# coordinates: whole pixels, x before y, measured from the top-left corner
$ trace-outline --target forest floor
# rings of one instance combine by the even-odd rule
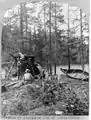
[[[27,115],[66,115],[88,115],[89,113],[89,82],[77,80],[71,79],[63,75],[62,75],[58,83],[56,80],[50,81],[40,80],[31,84],[21,85],[23,86],[15,88],[11,87],[7,92],[2,92],[1,95],[1,104],[2,110],[1,108],[2,117],[4,117],[14,115],[22,115],[20,116]],[[44,82],[44,87],[40,84],[43,82]]]

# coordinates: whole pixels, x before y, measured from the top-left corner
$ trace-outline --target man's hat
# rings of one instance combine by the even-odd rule
[[[26,68],[25,73],[29,73],[30,71],[31,70],[27,69]]]

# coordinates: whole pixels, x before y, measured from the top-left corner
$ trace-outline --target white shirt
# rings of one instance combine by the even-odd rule
[[[25,73],[24,76],[24,80],[27,81],[32,79],[34,77],[30,74],[32,73]]]

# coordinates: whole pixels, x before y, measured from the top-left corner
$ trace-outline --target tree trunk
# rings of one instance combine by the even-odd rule
[[[70,54],[69,41],[69,4],[68,6],[68,69],[70,69]]]
[[[22,43],[20,44],[21,46],[20,47],[20,51],[23,52],[23,45],[24,47],[23,38],[23,10],[22,12],[23,8],[23,4],[21,2],[20,7],[20,36],[22,40]]]
[[[84,70],[84,58],[83,47],[83,43],[82,32],[83,34],[82,27],[82,10],[80,8],[80,26],[81,38],[81,43],[82,47],[81,50],[82,56],[81,54],[82,57],[81,58],[82,70]]]
[[[32,52],[31,43],[31,32],[30,30],[30,34],[29,43],[29,48],[30,54]]]
[[[52,50],[51,45],[51,2],[50,0],[49,7],[49,22],[50,20],[49,27],[49,38],[50,42],[49,45],[50,49],[49,47],[50,51],[50,75],[52,75],[52,61],[51,54],[52,56],[51,48]]]
[[[55,58],[54,69],[54,73],[56,76],[56,39],[57,41],[56,36],[56,30],[57,32],[56,23],[56,2],[55,4]]]

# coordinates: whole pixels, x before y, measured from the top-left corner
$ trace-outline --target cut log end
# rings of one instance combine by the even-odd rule
[[[7,92],[7,87],[3,86],[1,86],[1,92]]]

